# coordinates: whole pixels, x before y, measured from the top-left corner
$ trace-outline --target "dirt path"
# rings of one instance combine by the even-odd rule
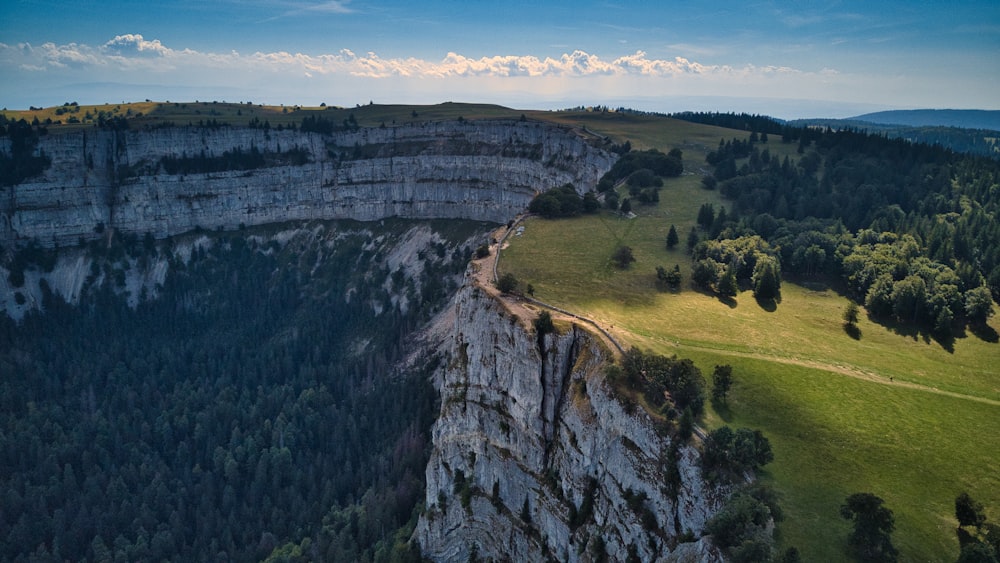
[[[759,360],[803,367],[825,371],[861,380],[884,385],[904,388],[987,404],[993,406],[1000,406],[1000,401],[992,399],[945,390],[930,386],[884,376],[877,373],[854,366],[829,363],[819,361],[785,357],[761,353],[727,350],[687,343],[683,344],[675,343],[671,345],[679,349],[690,349],[708,351],[721,355]],[[627,335],[627,331],[619,330],[623,333]]]
[[[526,321],[535,317],[541,307],[554,312],[554,318],[560,318],[570,322],[579,321],[596,329],[603,340],[619,353],[625,351],[619,340],[629,340],[630,333],[623,329],[611,329],[620,335],[618,339],[595,320],[529,297],[502,296],[493,283],[497,280],[497,265],[501,251],[505,246],[507,238],[528,215],[521,215],[512,222],[510,227],[503,226],[494,231],[493,238],[497,242],[491,246],[490,256],[479,261],[480,267],[476,274],[478,284],[494,295],[498,295],[510,311]],[[919,391],[996,406],[1000,406],[1000,401],[941,389],[913,382],[899,380],[853,366],[758,353],[725,350],[694,344],[675,344],[674,347],[709,351],[722,355],[768,361],[820,370],[874,383]]]

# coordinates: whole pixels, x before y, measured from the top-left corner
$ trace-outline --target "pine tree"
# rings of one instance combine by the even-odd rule
[[[666,245],[668,250],[672,250],[679,242],[679,238],[676,229],[674,225],[671,225],[666,239]]]

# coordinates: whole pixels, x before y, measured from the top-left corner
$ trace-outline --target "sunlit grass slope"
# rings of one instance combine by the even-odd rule
[[[746,291],[730,303],[691,289],[685,240],[701,204],[727,205],[715,192],[701,190],[699,175],[667,180],[658,207],[634,206],[640,217],[628,220],[609,213],[568,220],[528,219],[523,236],[512,237],[499,266],[534,287],[535,297],[596,319],[626,344],[691,358],[709,375],[714,364],[732,364],[737,381],[727,405],[711,408],[704,424],[760,427],[771,440],[777,457],[763,475],[781,494],[788,519],[780,525],[781,546],[797,546],[807,561],[846,560],[847,523],[838,516],[839,505],[850,493],[868,491],[883,497],[898,519],[894,540],[905,561],[954,560],[958,555],[953,506],[955,495],[966,490],[987,506],[991,520],[1000,520],[1000,348],[969,333],[957,338],[951,351],[918,332],[884,326],[862,318],[860,339],[852,339],[842,328],[841,314],[848,300],[837,291],[837,280],[785,281],[778,307],[763,307]],[[587,128],[668,150],[676,145],[684,150],[686,171],[702,166],[704,147],[714,148],[720,134],[731,137],[735,132],[659,120],[638,121],[634,137],[626,125],[600,130],[601,114],[592,114]],[[659,292],[655,286],[655,266],[672,267],[679,264],[686,280],[680,293]],[[632,247],[637,261],[625,272],[611,264],[611,254],[620,243]],[[676,225],[682,243],[671,252],[664,243],[670,224]],[[776,138],[770,143],[772,154],[794,154]]]

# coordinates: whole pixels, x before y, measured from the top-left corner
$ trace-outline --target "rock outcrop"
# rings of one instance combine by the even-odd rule
[[[569,561],[594,559],[602,551],[613,561],[624,561],[630,553],[644,560],[714,561],[722,558],[708,540],[695,541],[726,495],[701,480],[697,450],[685,444],[671,448],[671,441],[640,407],[627,411],[604,376],[610,353],[596,336],[577,326],[539,338],[528,319],[517,319],[499,299],[471,280],[458,292],[436,339],[442,341],[442,366],[437,381],[443,405],[433,431],[434,448],[427,470],[426,508],[414,535],[426,556],[439,561],[466,561],[473,552],[483,559],[522,561],[554,560]]]
[[[536,193],[568,182],[587,191],[612,164],[615,156],[590,145],[570,129],[542,123],[509,121],[439,122],[322,134],[297,131],[234,127],[170,127],[145,131],[92,131],[40,137],[36,151],[52,159],[44,173],[15,186],[0,188],[0,240],[9,245],[35,240],[43,246],[65,246],[96,237],[105,229],[160,238],[200,228],[212,230],[296,220],[344,218],[365,221],[394,216],[409,218],[458,218],[504,222],[526,207]],[[10,152],[10,139],[0,139],[0,152]]]

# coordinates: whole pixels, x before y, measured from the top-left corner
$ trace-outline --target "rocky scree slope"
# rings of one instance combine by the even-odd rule
[[[106,229],[161,238],[200,228],[216,230],[295,220],[348,218],[365,222],[392,216],[408,218],[456,218],[505,222],[525,208],[536,192],[569,183],[586,190],[613,164],[614,155],[590,145],[568,128],[534,122],[505,121],[439,122],[338,132],[328,135],[302,131],[231,127],[170,127],[144,131],[92,131],[40,137],[35,151],[52,159],[44,173],[13,186],[0,187],[0,240],[9,248],[33,239],[43,246],[66,246],[97,237]],[[10,139],[1,138],[0,152],[10,153]]]
[[[658,430],[641,408],[627,412],[605,379],[605,368],[612,355],[595,336],[575,325],[558,333],[540,336],[527,322],[514,316],[490,290],[477,286],[469,277],[440,321],[433,339],[441,342],[442,365],[436,377],[442,406],[433,430],[434,446],[426,473],[426,507],[414,535],[426,557],[440,561],[466,561],[474,553],[481,558],[518,561],[559,560],[600,560],[602,553],[619,562],[632,554],[644,560],[722,560],[718,551],[705,539],[696,541],[708,520],[720,507],[727,493],[706,484],[701,477],[698,451],[689,445],[675,444]]]

